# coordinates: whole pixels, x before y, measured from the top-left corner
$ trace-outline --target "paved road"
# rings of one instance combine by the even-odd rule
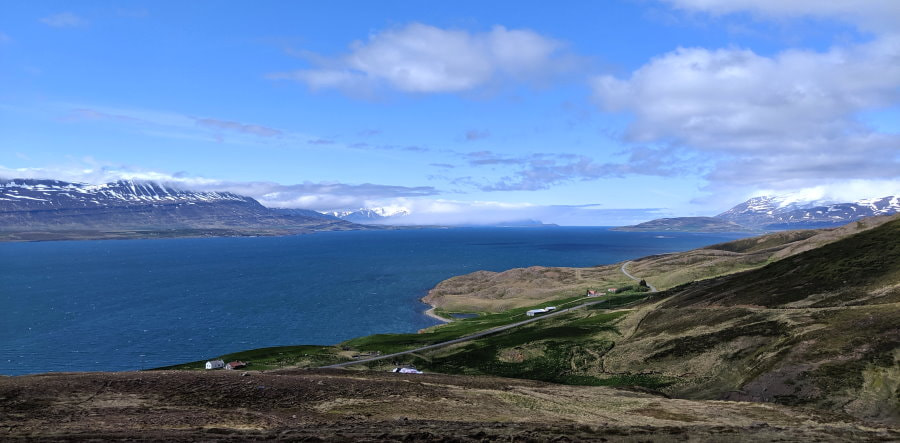
[[[600,300],[585,303],[572,307],[556,311],[536,317],[483,331],[467,336],[452,340],[425,346],[410,350],[385,355],[324,366],[320,368],[336,368],[371,362],[423,351],[437,348],[449,345],[468,341],[503,331],[548,318],[560,315],[580,308],[605,302],[607,300]]]
[[[517,327],[537,321],[563,314],[580,308],[605,302],[607,300],[603,300],[587,302],[570,308],[563,309],[547,314],[480,332],[467,336],[456,339],[425,346],[405,351],[368,358],[339,363],[331,365],[323,366],[320,368],[337,368],[387,359],[441,347],[449,345],[468,341]],[[626,265],[631,261],[622,264],[621,270],[624,274],[635,281],[639,281],[639,279],[630,274],[626,269]],[[648,283],[651,292],[659,292],[656,288]]]
[[[627,276],[632,279],[636,281],[640,281],[640,279],[636,277],[629,273],[626,269],[626,265],[627,265],[632,262],[630,261],[626,261],[628,262],[623,263],[621,267],[621,271]],[[658,289],[648,282],[647,284],[651,291],[652,292],[658,292]]]

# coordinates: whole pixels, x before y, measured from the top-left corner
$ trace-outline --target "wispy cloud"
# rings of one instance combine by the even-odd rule
[[[264,137],[271,137],[284,135],[282,131],[274,128],[253,124],[242,123],[233,121],[215,119],[211,118],[195,118],[196,124],[201,126],[218,129],[222,129],[232,131]]]
[[[269,77],[275,79],[292,79],[303,83],[313,90],[336,88],[346,92],[366,94],[380,88],[388,88],[407,93],[453,93],[473,90],[503,80],[526,82],[548,78],[574,67],[574,57],[567,53],[563,43],[529,30],[518,30],[497,26],[486,32],[473,32],[440,28],[418,23],[413,23],[403,27],[371,34],[367,41],[356,41],[350,45],[351,51],[347,54],[331,57],[314,54],[307,51],[298,52],[314,67],[290,72],[273,73]]]
[[[477,140],[484,139],[490,136],[489,132],[485,130],[480,130],[474,129],[466,132],[465,135],[465,139],[468,141],[473,141]]]
[[[112,112],[106,112],[94,109],[86,108],[75,108],[63,119],[67,121],[88,120],[116,120],[128,122],[147,123],[147,121],[136,117]]]
[[[528,159],[524,157],[514,156],[506,156],[490,151],[485,150],[463,154],[464,157],[469,164],[474,166],[495,165],[519,165],[527,163]]]
[[[144,134],[170,138],[204,140],[221,142],[226,141],[231,142],[235,141],[243,143],[264,142],[271,139],[300,141],[307,139],[308,135],[292,133],[269,126],[212,117],[199,117],[171,112],[136,109],[120,109],[101,106],[82,106],[60,105],[66,113],[61,120],[70,122],[99,121],[119,123],[139,128]]]
[[[356,149],[371,150],[394,151],[399,151],[423,153],[432,151],[432,149],[426,147],[415,145],[403,145],[381,144],[374,144],[363,142],[358,142],[348,145],[348,147]]]
[[[802,0],[663,0],[679,9],[720,15],[743,12],[749,12],[761,17],[780,19],[784,18],[809,17],[829,18],[852,23],[864,29],[877,32],[896,31],[900,22],[900,4],[894,1],[874,0],[836,1]]]
[[[12,42],[12,38],[8,35],[2,32],[0,32],[0,44],[4,44]]]
[[[512,172],[496,181],[492,182],[465,177],[458,178],[453,184],[473,186],[484,191],[534,191],[548,189],[555,185],[575,181],[585,181],[634,175],[673,176],[696,173],[702,165],[681,150],[673,148],[658,149],[638,146],[627,151],[627,160],[620,162],[599,162],[589,156],[567,153],[538,153],[521,156],[502,155],[491,151],[480,151],[467,153],[462,156],[470,166],[506,166],[512,168]]]
[[[63,12],[60,13],[41,18],[40,22],[52,27],[64,28],[65,27],[79,27],[88,25],[87,21],[79,16],[71,12]]]

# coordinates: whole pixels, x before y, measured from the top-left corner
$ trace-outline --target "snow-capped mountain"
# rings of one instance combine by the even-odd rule
[[[266,233],[298,233],[318,230],[355,229],[359,226],[310,211],[280,211],[267,208],[252,198],[228,192],[211,192],[184,190],[152,182],[120,181],[97,185],[50,180],[13,179],[0,181],[0,232],[52,231],[56,232],[64,230],[102,232],[137,231],[159,232],[182,229],[207,231],[214,236],[218,232],[229,231],[225,235],[254,235]]]
[[[871,199],[865,199],[850,203],[840,203],[817,201],[801,201],[784,197],[765,196],[752,198],[716,216],[716,217],[745,226],[768,229],[786,229],[816,227],[845,224],[862,218],[880,215],[888,215],[900,212],[900,198],[893,196]]]
[[[323,212],[326,215],[336,217],[343,220],[361,224],[382,223],[391,218],[402,217],[409,215],[410,213],[409,209],[402,207],[378,207],[374,208],[362,208],[354,210],[343,210]]]
[[[752,198],[735,206],[727,211],[717,215],[716,217],[745,226],[752,227],[759,226],[773,222],[777,215],[787,213],[792,211],[812,208],[826,202],[814,201],[805,201],[799,200],[785,196],[762,196]]]
[[[0,182],[0,210],[39,210],[85,208],[140,206],[147,205],[196,204],[201,203],[234,202],[262,207],[256,200],[228,192],[202,192],[181,190],[152,182],[120,181],[97,185],[50,180],[13,179]]]

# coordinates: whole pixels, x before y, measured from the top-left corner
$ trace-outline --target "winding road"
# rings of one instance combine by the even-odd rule
[[[622,264],[621,269],[622,272],[627,276],[633,280],[638,281],[640,281],[640,279],[636,277],[631,274],[626,270],[626,266],[632,262],[630,261],[626,261],[626,262]],[[648,282],[647,281],[647,286],[650,288],[651,292],[658,292],[658,289],[654,286]]]
[[[376,361],[387,359],[442,347],[449,345],[468,341],[507,330],[548,318],[560,315],[575,310],[605,302],[605,298],[604,300],[592,301],[568,308],[563,309],[529,319],[497,327],[466,336],[405,351],[334,364],[320,367],[321,368],[339,368]],[[627,276],[635,281],[639,281],[639,279],[630,274],[626,269],[626,265],[630,263],[630,260],[621,266],[621,271]],[[651,292],[658,292],[656,288],[648,283]]]

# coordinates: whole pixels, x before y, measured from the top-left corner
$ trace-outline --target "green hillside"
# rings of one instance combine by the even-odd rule
[[[900,219],[755,269],[691,284],[648,296],[646,301],[628,309],[586,309],[469,342],[397,359],[370,367],[385,369],[387,365],[410,364],[425,370],[445,373],[496,375],[582,385],[634,386],[684,398],[749,400],[808,406],[847,413],[862,418],[898,424],[900,417]],[[806,233],[783,237],[789,242],[810,238]]]
[[[647,292],[625,276],[620,265],[591,268],[528,268],[496,273],[475,273],[443,281],[431,294],[445,306],[479,308],[480,316],[424,330],[417,334],[384,334],[357,338],[332,347],[285,347],[231,354],[229,358],[252,360],[251,369],[317,366],[416,349],[527,319],[525,310],[553,303],[561,309],[600,299],[604,302],[470,340],[353,366],[358,369],[386,371],[400,365],[413,365],[427,372],[511,377],[574,385],[612,386],[696,400],[742,400],[810,407],[888,424],[900,424],[900,217],[869,219],[836,229],[774,233],[686,252],[646,258],[629,263],[629,272],[652,283],[668,282],[669,289],[658,293]],[[612,285],[626,290],[589,299],[583,297],[585,290]],[[203,366],[200,361],[177,368],[194,369]],[[693,281],[672,287],[672,283],[691,277]],[[503,305],[515,308],[492,313]]]

